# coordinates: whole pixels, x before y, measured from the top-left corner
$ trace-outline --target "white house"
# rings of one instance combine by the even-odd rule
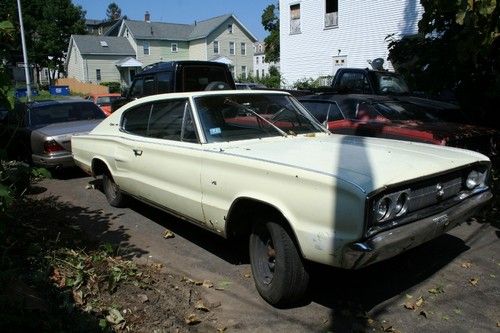
[[[253,76],[258,79],[265,76],[269,74],[269,68],[272,66],[276,67],[279,71],[280,67],[279,62],[272,62],[270,63],[266,61],[265,56],[265,43],[261,42],[255,42],[254,45],[253,69]]]
[[[389,41],[385,39],[389,35],[399,36],[415,34],[418,30],[418,22],[422,16],[423,10],[419,0],[373,0],[369,1],[325,0],[280,0],[280,56],[281,72],[285,81],[286,85],[291,85],[298,80],[305,78],[334,75],[338,67],[343,66],[363,68],[369,66],[368,61],[377,58],[387,59]],[[391,64],[386,62],[386,68],[391,68]]]

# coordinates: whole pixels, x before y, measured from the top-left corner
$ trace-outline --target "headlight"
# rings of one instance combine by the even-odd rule
[[[399,217],[403,215],[407,212],[409,199],[409,189],[405,190],[387,194],[382,197],[374,202],[373,209],[373,222],[378,223],[382,223],[396,217]]]
[[[400,194],[399,195],[394,207],[394,213],[398,216],[402,215],[406,212],[407,208],[408,200],[408,194],[404,192]]]
[[[465,184],[468,189],[471,190],[478,186],[480,183],[482,178],[480,173],[474,170],[468,174]]]
[[[390,206],[391,203],[389,198],[383,198],[382,200],[378,201],[378,202],[375,208],[375,213],[377,221],[380,221],[384,219],[388,214]]]

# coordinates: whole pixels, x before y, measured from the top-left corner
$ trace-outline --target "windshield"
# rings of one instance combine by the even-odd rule
[[[89,102],[83,103],[66,103],[38,106],[34,106],[30,108],[30,122],[31,126],[36,126],[73,121],[96,119],[104,119],[105,117],[104,113],[94,104]]]
[[[409,103],[401,102],[358,102],[356,107],[354,119],[374,119],[380,115],[392,121],[401,121],[414,120],[426,122],[431,122],[440,121],[440,119],[431,113],[430,113],[424,108]]]
[[[279,94],[228,94],[226,95],[214,95],[195,98],[195,103],[207,142],[232,141],[277,136],[283,136],[313,133],[323,131],[314,119],[300,108],[298,103],[288,96]]]
[[[378,91],[379,94],[409,94],[410,92],[409,88],[404,80],[401,76],[388,73],[384,73],[376,72],[375,74]]]
[[[111,105],[112,102],[122,97],[120,96],[101,96],[96,99],[96,104],[103,106],[106,106]]]

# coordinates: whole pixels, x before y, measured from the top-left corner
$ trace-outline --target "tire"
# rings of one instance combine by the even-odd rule
[[[111,206],[120,208],[125,207],[127,202],[127,198],[120,190],[118,186],[114,181],[112,177],[108,171],[103,174],[102,182],[103,186],[103,190],[108,202]]]
[[[303,299],[307,290],[309,281],[309,275],[305,267],[297,248],[290,235],[284,227],[278,223],[270,221],[265,222],[257,221],[253,226],[249,241],[249,253],[252,271],[256,287],[260,295],[270,304],[278,307],[282,307],[292,305]]]

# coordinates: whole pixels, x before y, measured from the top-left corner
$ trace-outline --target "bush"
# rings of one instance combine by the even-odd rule
[[[109,93],[120,93],[121,91],[121,84],[118,82],[103,82],[99,84],[105,86],[107,86],[109,89]]]

